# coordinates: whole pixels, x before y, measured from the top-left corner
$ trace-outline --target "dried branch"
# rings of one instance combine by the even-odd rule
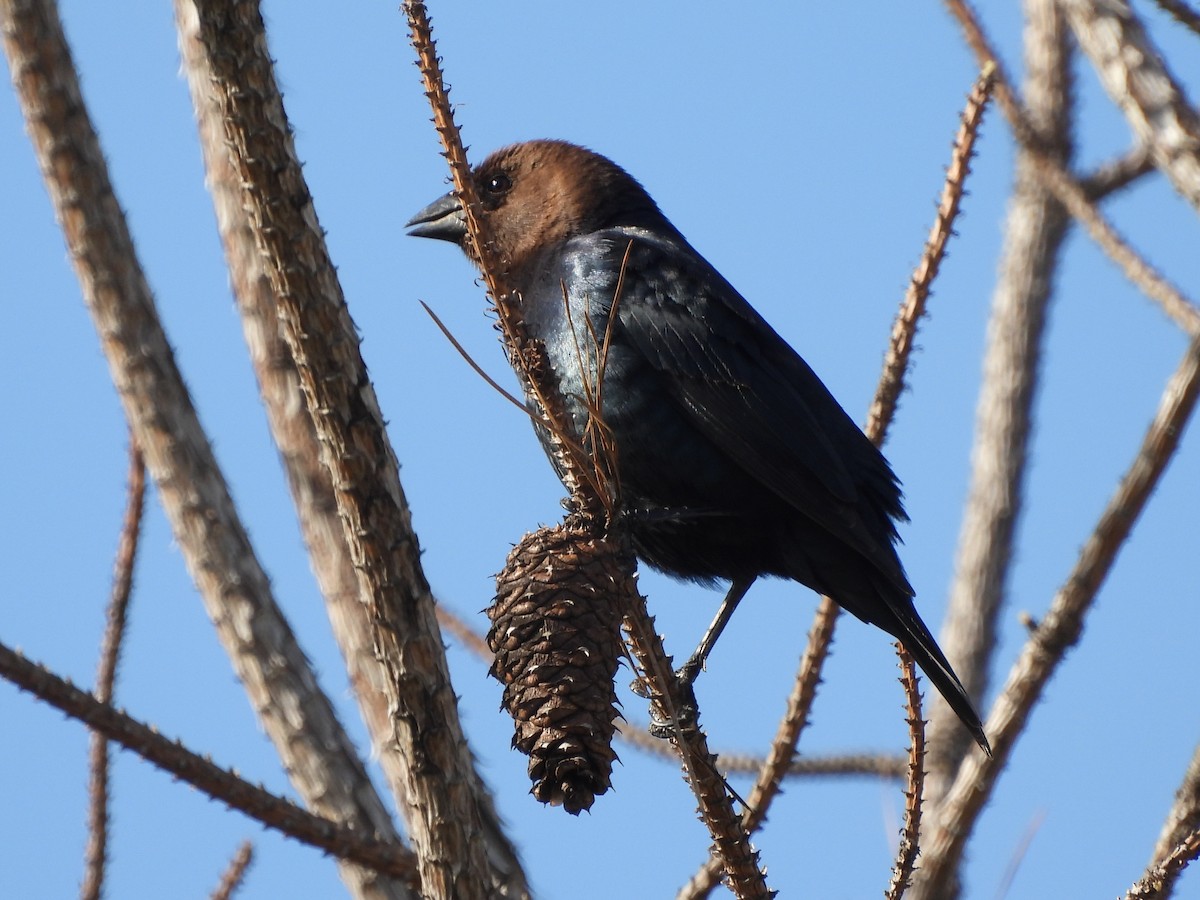
[[[1152,875],[1190,834],[1200,830],[1200,746],[1198,746],[1191,759],[1176,794],[1174,802],[1166,817],[1162,830],[1157,841],[1143,881],[1161,883],[1162,896],[1170,896],[1179,870]]]
[[[1151,299],[1155,301],[1171,319],[1189,335],[1200,335],[1200,308],[1160,274],[1129,245],[1090,200],[1084,188],[1049,154],[1045,152],[994,51],[976,16],[965,0],[946,0],[948,7],[963,28],[965,39],[982,65],[990,61],[996,64],[996,96],[1019,142],[1028,153],[1030,162],[1040,179],[1072,216],[1080,222],[1103,251],[1120,267],[1127,278]]]
[[[373,633],[375,653],[387,674],[382,678],[404,783],[397,800],[406,818],[421,872],[424,895],[489,898],[507,890],[506,877],[490,862],[481,831],[487,801],[463,734],[429,588],[420,565],[419,549],[381,412],[360,353],[357,333],[348,313],[298,159],[269,56],[261,13],[254,0],[197,0],[198,34],[213,77],[208,86],[218,110],[262,264],[276,298],[283,335],[297,367],[304,396],[321,445],[321,460],[330,471],[339,515]]]
[[[692,687],[675,678],[673,668],[642,597],[635,592],[625,600],[641,609],[627,609],[624,623],[627,643],[656,720],[667,725],[672,733],[671,737],[684,767],[685,777],[699,801],[701,815],[713,838],[712,865],[725,873],[728,885],[738,898],[766,898],[774,895],[767,887],[757,852],[751,845],[744,818],[735,813],[725,780],[716,767],[716,759],[708,749],[706,736],[699,727],[699,712]]]
[[[0,0],[0,17],[7,56],[37,156],[134,437],[144,455],[179,546],[209,614],[260,719],[302,797],[314,810],[367,832],[377,828],[367,807],[379,803],[366,771],[271,594],[269,582],[255,556],[175,362],[111,184],[97,138],[81,96],[78,80],[54,5],[50,0]]]
[[[1126,893],[1126,900],[1163,900],[1171,895],[1174,884],[1183,868],[1200,856],[1200,829],[1186,836],[1160,864],[1149,871]]]
[[[899,396],[905,388],[905,377],[914,343],[917,323],[924,314],[929,293],[938,272],[960,208],[976,140],[994,83],[995,65],[986,63],[969,95],[953,145],[953,149],[936,215],[920,261],[912,276],[900,311],[894,323],[886,361],[868,416],[866,433],[880,435],[879,446],[884,442],[885,424],[893,419]]]
[[[493,304],[504,347],[535,414],[542,424],[573,504],[599,520],[611,514],[615,507],[614,490],[603,478],[606,467],[592,462],[580,446],[569,437],[562,401],[545,378],[539,377],[540,347],[526,334],[519,305],[505,283],[507,262],[496,255],[478,197],[449,98],[425,5],[421,0],[404,0],[402,5],[410,27],[411,39],[433,115],[433,122],[449,164],[454,190],[464,212],[467,234],[463,249],[478,264]]]
[[[1200,13],[1193,9],[1183,0],[1155,0],[1156,4],[1181,24],[1198,35],[1200,35]]]
[[[1112,194],[1129,186],[1148,173],[1155,171],[1154,163],[1147,148],[1140,144],[1124,155],[1098,166],[1089,174],[1079,179],[1080,186],[1089,201],[1096,203]]]
[[[972,474],[956,552],[955,573],[939,642],[970,696],[981,709],[989,686],[1001,608],[1006,596],[1015,536],[1023,505],[1023,492],[1042,351],[1043,334],[1057,266],[1070,221],[1064,209],[1039,179],[1028,149],[1018,153],[1015,193],[1007,217],[1004,248],[992,302],[971,458]],[[1071,76],[1066,25],[1053,0],[1026,0],[1025,48],[1028,116],[1043,151],[1065,165],[1071,157]],[[942,697],[934,697],[930,716],[927,799],[932,815],[972,744]]]
[[[241,185],[230,156],[214,94],[209,89],[213,76],[199,39],[195,6],[184,0],[175,0],[180,46],[196,113],[209,186],[247,344],[273,436],[279,452],[308,552],[359,706],[371,736],[373,750],[394,794],[405,791],[404,766],[399,745],[390,740],[392,726],[388,712],[387,671],[376,659],[368,607],[360,602],[357,578],[344,535],[328,470],[321,463],[319,441],[306,405],[296,401],[301,395],[300,378],[281,333],[274,293],[260,259],[241,194]],[[481,784],[476,793],[480,797],[487,850],[497,868],[506,873],[514,897],[528,892],[518,858],[493,808]],[[382,834],[392,834],[393,824],[382,802],[372,812],[372,824]]]
[[[947,897],[946,887],[957,870],[968,838],[1047,682],[1081,634],[1086,615],[1122,547],[1174,453],[1200,394],[1200,338],[1190,344],[1182,362],[1167,384],[1155,416],[1139,450],[1042,621],[1029,638],[989,716],[986,729],[993,742],[993,758],[974,753],[964,761],[934,820],[927,823],[920,874],[923,897]]]
[[[266,826],[333,855],[414,885],[417,872],[411,855],[403,846],[379,839],[377,835],[311,813],[186,749],[182,744],[164,737],[155,729],[100,701],[42,666],[32,662],[0,642],[0,676],[136,754],[166,772]]]
[[[969,97],[955,141],[934,225],[893,324],[889,346],[865,428],[866,436],[878,447],[883,447],[902,391],[919,322],[924,314],[929,290],[939,268],[959,209],[973,148],[992,85],[994,68],[985,65]],[[750,832],[760,827],[795,754],[799,737],[808,719],[822,667],[827,656],[840,609],[831,598],[822,597],[788,704],[769,753],[750,796],[746,818]],[[679,897],[704,897],[714,888],[717,870],[710,858],[681,891]]]
[[[924,778],[925,726],[921,712],[921,697],[915,662],[901,643],[896,644],[901,671],[900,681],[904,688],[906,699],[906,720],[909,726],[910,739],[905,796],[905,818],[891,880],[885,894],[886,900],[900,900],[910,883],[914,871],[919,848],[919,839]]]
[[[1111,99],[1120,107],[1139,141],[1146,145],[1156,165],[1179,193],[1200,213],[1200,119],[1180,84],[1170,73],[1162,56],[1126,0],[1106,0],[1102,4],[1089,0],[1060,0],[1081,48],[1091,61]]]
[[[223,875],[217,888],[211,895],[212,900],[229,900],[242,885],[249,868],[253,860],[253,844],[248,840],[242,842]]]
[[[95,689],[96,698],[103,703],[111,703],[132,589],[134,568],[140,535],[145,493],[145,465],[136,441],[130,440],[127,504],[117,549],[111,598],[108,608]],[[109,759],[107,742],[100,734],[92,733],[89,739],[89,780],[88,839],[85,849],[84,876],[80,891],[81,900],[98,900],[102,896],[107,859],[109,790]]]

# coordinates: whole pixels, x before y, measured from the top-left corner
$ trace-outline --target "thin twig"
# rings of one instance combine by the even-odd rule
[[[1163,56],[1127,0],[1107,0],[1103,4],[1090,0],[1059,0],[1082,51],[1090,60],[1111,100],[1119,107],[1137,138],[1146,145],[1157,167],[1181,196],[1200,213],[1200,118],[1180,81],[1169,70]]]
[[[236,891],[241,888],[249,868],[253,860],[253,844],[247,840],[242,842],[224,873],[218,886],[211,895],[211,900],[231,900]]]
[[[1200,338],[1192,341],[1179,367],[1168,381],[1157,411],[1138,452],[1081,551],[1074,567],[1051,603],[1050,609],[1025,645],[988,717],[987,730],[993,746],[993,757],[976,754],[965,759],[934,821],[928,824],[923,843],[922,883],[928,897],[945,897],[948,880],[953,878],[976,822],[1048,682],[1069,649],[1078,641],[1087,615],[1117,556],[1174,454],[1200,394]]]
[[[134,569],[140,536],[145,492],[145,465],[135,440],[130,436],[127,503],[116,554],[112,592],[107,614],[94,695],[100,702],[111,703],[132,590]],[[89,789],[88,838],[85,850],[85,870],[80,892],[81,900],[98,900],[102,896],[107,858],[109,790],[109,758],[107,741],[94,731],[89,738]]]
[[[948,237],[952,234],[973,147],[992,82],[993,72],[985,66],[968,99],[956,139],[934,226],[894,322],[881,376],[868,414],[865,434],[878,448],[884,445],[911,360],[911,352],[930,286],[943,257]],[[745,816],[751,833],[761,825],[796,752],[800,734],[807,723],[823,665],[828,654],[840,608],[831,598],[822,596],[790,697],[767,759],[752,790]],[[710,858],[679,892],[678,898],[697,898],[709,895],[720,872]]]
[[[924,773],[925,729],[921,711],[921,697],[915,662],[901,643],[896,644],[901,672],[900,680],[906,694],[906,716],[910,737],[907,780],[905,791],[905,818],[891,880],[885,894],[886,900],[900,900],[908,887],[914,871],[919,848]]]
[[[964,0],[946,0],[947,6],[963,28],[965,38],[981,65],[991,61],[996,63],[996,96],[1018,141],[1029,154],[1038,176],[1074,218],[1081,222],[1092,238],[1119,267],[1130,281],[1159,305],[1168,316],[1189,335],[1200,335],[1200,308],[1134,250],[1089,199],[1083,187],[1051,156],[1045,153],[1000,63],[999,59],[973,11]]]
[[[1190,760],[1175,796],[1174,802],[1167,814],[1143,880],[1150,879],[1151,874],[1166,860],[1173,851],[1190,833],[1200,830],[1200,745],[1198,745]],[[1163,874],[1158,880],[1163,883],[1164,896],[1169,896],[1179,872]]]
[[[1200,13],[1193,9],[1182,0],[1155,0],[1156,4],[1181,24],[1196,34],[1200,36]]]
[[[1122,156],[1097,166],[1091,173],[1080,177],[1079,183],[1085,195],[1091,202],[1096,203],[1116,192],[1129,186],[1148,173],[1155,171],[1154,161],[1145,145],[1138,145]]]
[[[701,815],[714,841],[711,857],[719,875],[723,869],[730,888],[738,898],[767,898],[773,895],[767,886],[757,851],[751,846],[744,818],[735,812],[725,780],[716,767],[716,759],[708,749],[706,737],[698,724],[699,713],[692,690],[675,677],[673,668],[642,597],[627,598],[642,608],[627,610],[624,622],[629,650],[637,665],[642,684],[648,689],[655,716],[661,722],[669,723],[673,732],[672,738],[683,764],[686,778],[699,802]]]
[[[562,401],[552,386],[537,376],[539,349],[525,331],[519,305],[505,283],[506,262],[497,256],[475,187],[461,137],[450,102],[425,5],[421,0],[406,0],[402,5],[410,27],[410,38],[433,114],[433,122],[448,162],[455,193],[463,210],[467,233],[464,249],[477,262],[493,304],[506,351],[544,428],[573,501],[581,508],[612,514],[615,500],[603,478],[602,467],[593,464],[569,437]]]
[[[1126,900],[1161,900],[1170,896],[1171,890],[1180,872],[1191,862],[1200,857],[1200,829],[1189,834],[1161,863],[1143,876],[1126,894]]]
[[[881,424],[892,420],[900,394],[905,388],[905,377],[914,343],[917,321],[924,315],[929,292],[938,272],[960,208],[976,140],[994,83],[995,64],[985,64],[969,95],[953,145],[953,151],[933,224],[921,258],[912,276],[899,313],[894,323],[885,365],[868,414],[867,434],[879,434],[881,447],[885,431]]]
[[[270,828],[328,853],[414,884],[417,870],[411,853],[403,846],[383,841],[325,817],[315,815],[217,765],[164,736],[155,729],[102,702],[42,666],[31,661],[0,642],[0,676],[136,754],[166,772]]]
[[[345,821],[360,821],[369,795],[382,807],[363,764],[273,596],[194,407],[165,334],[83,99],[79,81],[56,9],[49,0],[1,0],[0,21],[6,55],[42,173],[129,424],[145,457],[176,541],[223,644],[296,789],[314,809]],[[303,717],[285,715],[283,710],[304,709]]]
[[[1055,284],[1054,276],[1071,221],[1063,207],[1038,178],[1028,150],[1018,149],[1015,183],[1006,217],[1004,241],[991,303],[970,458],[970,482],[954,555],[954,574],[939,640],[970,698],[982,709],[991,683],[1001,618],[1021,515],[1048,311]],[[1025,0],[1024,57],[1028,114],[1044,151],[1066,161],[1072,156],[1072,86],[1069,30],[1055,0]],[[927,822],[936,816],[937,805],[953,779],[963,757],[974,749],[968,733],[961,729],[944,697],[934,696],[930,705],[926,786]],[[918,871],[913,894],[920,896],[921,875]]]

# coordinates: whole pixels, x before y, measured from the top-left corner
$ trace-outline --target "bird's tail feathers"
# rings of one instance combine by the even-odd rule
[[[967,692],[930,632],[907,599],[901,603],[889,603],[890,610],[895,618],[896,629],[886,628],[898,638],[970,733],[975,742],[991,757],[991,748],[985,734],[979,714]]]

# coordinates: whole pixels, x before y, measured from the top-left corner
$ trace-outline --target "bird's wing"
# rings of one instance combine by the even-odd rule
[[[871,510],[882,510],[883,534],[895,535],[890,517],[903,518],[898,484],[887,463],[840,406],[809,366],[703,258],[681,239],[664,241],[651,236],[635,240],[616,304],[622,335],[657,370],[665,373],[674,395],[701,433],[721,449],[727,457],[802,514],[856,548],[896,582],[911,592],[890,548],[881,547],[861,518]],[[875,494],[874,503],[859,503],[863,490]],[[623,255],[629,243],[617,240],[613,249]]]

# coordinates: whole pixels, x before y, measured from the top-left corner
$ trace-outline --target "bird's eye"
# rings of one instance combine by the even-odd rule
[[[507,192],[511,187],[511,179],[505,174],[501,172],[488,177],[485,183],[485,190],[490,194],[494,196],[498,196]]]

